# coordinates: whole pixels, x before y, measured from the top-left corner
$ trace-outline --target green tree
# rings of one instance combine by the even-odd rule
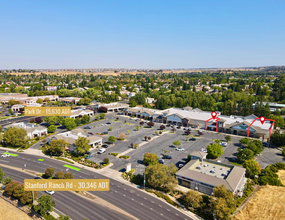
[[[71,173],[65,173],[64,175],[64,179],[73,179],[73,174]]]
[[[155,188],[158,187],[162,188],[167,191],[173,191],[177,185],[177,181],[175,177],[175,173],[177,172],[177,168],[174,164],[164,165],[157,163],[156,164],[152,164],[145,168],[145,174],[146,184]]]
[[[49,167],[49,169],[48,167],[45,171],[45,176],[48,178],[52,177],[55,171],[54,168]]]
[[[231,210],[228,206],[226,200],[223,198],[217,198],[211,202],[211,208],[214,213],[217,220],[230,220]]]
[[[155,134],[158,135],[158,131],[156,129]]]
[[[109,127],[109,131],[112,131],[113,129],[113,127]]]
[[[140,127],[141,126],[136,126],[136,130],[139,131]]]
[[[85,137],[79,137],[79,138],[75,140],[76,147],[75,149],[78,154],[84,154],[88,152],[91,146],[89,145],[90,141],[91,140],[89,140]]]
[[[231,137],[232,136],[228,135],[226,136],[225,137],[225,138],[227,142],[231,141]]]
[[[68,148],[69,144],[69,143],[62,139],[57,140],[53,139],[50,143],[48,149],[49,151],[53,153],[53,155],[55,155],[59,156],[64,153],[65,149]]]
[[[25,205],[26,204],[32,204],[33,200],[33,192],[34,194],[34,200],[36,200],[38,196],[38,192],[34,191],[35,192],[29,191],[24,191],[22,194],[21,199],[20,197],[20,202]]]
[[[215,187],[213,191],[214,196],[218,199],[219,198],[224,199],[227,205],[230,210],[230,212],[234,212],[236,208],[236,199],[235,201],[233,193],[227,190],[224,185],[220,185],[220,186]]]
[[[128,131],[127,129],[127,135],[131,134],[130,133],[129,129]]]
[[[240,144],[245,145],[246,145],[250,142],[250,138],[243,138],[239,140]]]
[[[177,140],[172,143],[176,146],[182,145],[181,144],[179,140],[178,140]]]
[[[42,104],[43,102],[43,100],[39,98],[38,98],[36,102],[37,103]]]
[[[104,119],[106,115],[104,113],[100,113],[100,118],[103,119]]]
[[[243,149],[242,151],[242,149],[238,149],[238,151],[237,158],[242,162],[244,162],[246,160],[252,160],[254,157],[254,152],[251,150],[247,148]]]
[[[50,133],[54,133],[56,130],[57,129],[55,125],[50,125],[47,130],[49,134]]]
[[[245,160],[243,164],[243,167],[246,168],[246,173],[247,177],[253,178],[255,175],[259,175],[261,171],[261,167],[260,167],[259,163],[253,160]]]
[[[215,159],[221,156],[224,152],[223,153],[223,148],[220,144],[216,143],[212,143],[214,144],[208,145],[207,150],[207,158],[211,159]]]
[[[88,123],[90,120],[90,116],[86,115],[84,115],[81,119],[81,123],[84,124]]]
[[[104,158],[103,161],[103,163],[107,164],[108,166],[109,162],[109,158]]]
[[[67,131],[69,131],[75,128],[76,128],[75,120],[72,118],[65,118],[64,122],[63,123],[65,124],[62,124],[66,127]]]
[[[63,179],[64,177],[64,173],[62,171],[58,171],[57,173],[56,171],[55,177],[58,179]]]
[[[60,216],[56,219],[59,220],[70,220],[70,217],[68,216],[58,215]]]
[[[10,183],[6,185],[5,189],[5,193],[11,196],[13,195],[14,189],[16,186],[20,185],[20,183],[15,181],[11,181]]]
[[[58,121],[57,117],[55,116],[47,116],[43,118],[43,121],[51,125],[53,125],[57,123]]]
[[[193,190],[189,190],[186,194],[185,196],[185,200],[189,207],[190,205],[192,208],[196,208],[200,207],[201,203],[202,205],[203,199],[200,193],[197,192]]]
[[[9,105],[7,106],[12,106],[18,104],[20,104],[20,101],[17,101],[12,99],[10,100],[9,100],[7,104]]]
[[[153,153],[152,153],[146,152],[148,153],[145,153],[143,162],[146,166],[148,165],[152,165],[157,164],[158,160],[159,160],[158,156]]]
[[[24,186],[22,184],[18,184],[18,185],[14,187],[13,193],[13,197],[18,198],[16,199],[20,199],[21,198],[24,191]]]
[[[78,116],[76,119],[75,117],[75,123],[78,127],[81,123],[81,120]]]
[[[112,136],[109,136],[108,140],[109,142],[114,143],[116,141],[116,137],[115,137],[111,135]]]
[[[248,145],[247,148],[252,150],[254,153],[254,155],[260,154],[264,149],[262,142],[259,140],[255,140],[251,141]]]
[[[3,180],[4,175],[5,177],[5,172],[3,171],[1,167],[0,168],[0,182],[4,181]]]
[[[12,178],[8,176],[7,176],[2,180],[2,184],[6,186],[8,184],[12,181]],[[2,172],[2,171],[1,170],[1,172]]]
[[[12,114],[13,112],[11,108],[9,108],[8,111],[9,114]]]
[[[48,195],[42,195],[38,200],[38,205],[36,206],[34,206],[35,211],[39,213],[41,215],[47,215],[48,213],[53,211],[53,207],[55,207],[55,203],[52,199],[52,196]]]
[[[26,130],[22,128],[10,127],[7,129],[8,130],[4,132],[3,139],[5,145],[8,146],[16,148],[23,147],[26,145],[27,141],[27,134]]]

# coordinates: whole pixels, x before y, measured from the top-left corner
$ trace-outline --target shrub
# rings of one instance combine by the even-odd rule
[[[135,144],[134,147],[136,149],[140,146],[137,144]]]
[[[55,177],[58,179],[63,179],[64,175],[65,174],[61,171],[57,171],[59,172],[56,172]]]
[[[73,179],[73,174],[71,173],[65,173],[64,175],[64,179]]]
[[[109,162],[109,158],[104,158],[103,160],[104,164],[107,164],[108,166]]]
[[[53,176],[55,170],[53,169],[55,168],[47,168],[45,171],[45,176],[48,178]]]
[[[130,158],[130,156],[124,155],[118,157],[121,158],[126,159]]]
[[[118,154],[119,153],[109,153],[109,155],[112,155],[116,157]]]

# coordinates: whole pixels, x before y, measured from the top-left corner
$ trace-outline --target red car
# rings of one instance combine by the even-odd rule
[[[92,132],[88,132],[88,134],[93,135],[93,133]]]

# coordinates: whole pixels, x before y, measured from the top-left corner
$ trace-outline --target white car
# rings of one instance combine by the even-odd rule
[[[224,147],[228,146],[227,145],[227,142],[220,142],[219,144]]]
[[[178,151],[185,151],[185,149],[180,147],[175,149]]]
[[[100,149],[99,149],[98,153],[101,154],[107,151],[105,150],[107,149],[102,148]]]
[[[2,154],[1,157],[10,157],[10,155],[8,154]]]
[[[45,191],[47,194],[52,195],[56,192],[53,191]]]
[[[202,147],[201,152],[203,152],[207,153],[207,149],[203,148]]]

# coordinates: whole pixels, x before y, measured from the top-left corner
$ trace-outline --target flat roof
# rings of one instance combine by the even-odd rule
[[[229,190],[233,192],[237,187],[240,181],[244,176],[246,169],[241,167],[230,165],[224,164],[209,160],[203,158],[203,164],[201,159],[196,159],[189,162],[177,172],[176,171],[176,176],[188,180],[192,181],[194,180],[208,185],[214,187],[221,185],[223,185]],[[209,172],[215,168],[215,173]],[[201,170],[196,167],[201,166]],[[210,166],[203,166],[207,164]]]

